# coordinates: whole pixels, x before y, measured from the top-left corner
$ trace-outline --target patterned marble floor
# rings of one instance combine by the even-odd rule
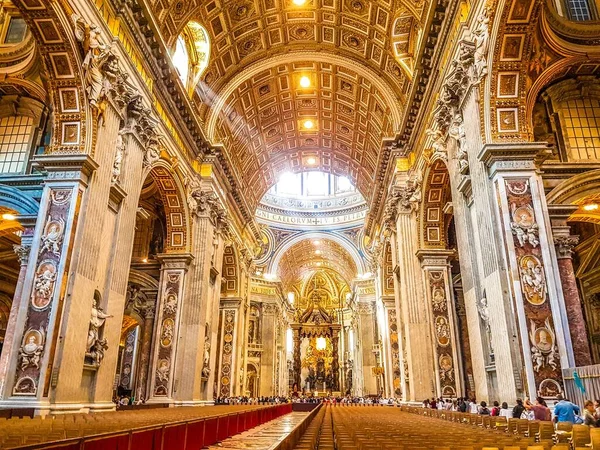
[[[266,450],[273,448],[283,440],[309,413],[307,412],[293,412],[262,425],[227,439],[224,441],[207,448],[212,450],[221,449],[243,449]]]

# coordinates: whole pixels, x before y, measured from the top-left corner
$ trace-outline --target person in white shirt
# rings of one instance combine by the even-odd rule
[[[508,404],[505,402],[503,402],[500,410],[499,415],[501,417],[512,418],[512,410],[508,408]]]
[[[470,413],[474,414],[478,414],[478,406],[479,406],[473,398],[470,404]]]

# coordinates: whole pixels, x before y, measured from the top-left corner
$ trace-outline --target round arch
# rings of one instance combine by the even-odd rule
[[[268,273],[277,273],[281,259],[286,252],[294,245],[302,241],[316,239],[330,240],[337,243],[347,251],[356,265],[357,269],[364,273],[368,270],[364,259],[351,241],[343,237],[336,234],[323,231],[310,231],[312,232],[298,233],[282,243],[275,251],[272,256],[268,269]]]
[[[46,75],[46,91],[58,93],[47,97],[52,104],[54,112],[53,116],[51,148],[53,153],[85,153],[93,134],[93,113],[87,103],[83,80],[82,57],[69,18],[72,12],[63,10],[62,3],[48,0],[13,0],[15,5],[21,13],[35,39]]]
[[[36,216],[39,211],[39,203],[20,190],[11,186],[0,184],[0,207],[4,207],[16,212],[19,215],[25,215]]]
[[[165,252],[173,253],[190,251],[191,246],[190,215],[187,203],[184,196],[185,191],[178,175],[173,171],[172,167],[166,161],[161,159],[154,164],[144,172],[142,179],[142,184],[149,176],[152,177],[156,184],[165,209],[165,214],[167,226],[167,234],[164,248]]]
[[[447,239],[447,225],[446,216],[444,210],[445,205],[451,200],[450,177],[446,163],[441,159],[436,159],[432,163],[426,170],[424,179],[423,188],[422,203],[419,214],[420,230],[420,239],[422,248],[447,248],[448,244]]]

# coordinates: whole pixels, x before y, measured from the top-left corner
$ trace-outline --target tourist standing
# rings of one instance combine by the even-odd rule
[[[525,409],[522,399],[521,400],[520,398],[516,400],[516,404],[517,403],[513,409],[512,414],[512,418],[521,418],[522,414]]]
[[[558,402],[555,406],[554,411],[554,422],[566,422],[575,423],[576,421],[575,415],[580,413],[580,407],[574,404],[563,397],[561,393],[557,395]]]

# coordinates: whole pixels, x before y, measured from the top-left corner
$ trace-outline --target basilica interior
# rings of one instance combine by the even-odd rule
[[[308,440],[317,435],[343,449],[343,433],[361,414],[320,406],[310,413],[250,404],[338,398],[388,399],[407,422],[436,421],[412,409],[432,398],[467,398],[490,403],[541,397],[551,404],[561,395],[580,405],[600,389],[600,0],[1,0],[0,11],[0,417],[14,417],[104,417],[113,425],[147,426],[140,416],[161,410],[156,423],[205,415],[225,401],[239,417],[230,436],[283,421]],[[141,411],[115,411],[122,396]],[[387,408],[372,426],[394,420]],[[233,397],[247,401],[244,411],[229,404]]]

